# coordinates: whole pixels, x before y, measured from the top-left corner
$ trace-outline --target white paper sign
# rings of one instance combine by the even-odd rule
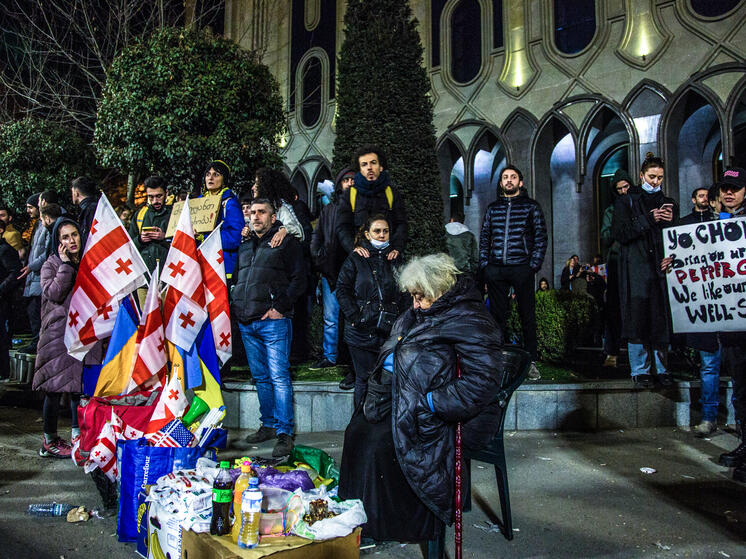
[[[740,331],[746,330],[746,218],[735,218],[725,220],[672,227],[662,230],[665,255],[674,258],[673,271],[666,276],[674,333],[695,332]]]

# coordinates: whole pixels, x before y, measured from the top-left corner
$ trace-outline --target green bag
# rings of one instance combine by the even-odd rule
[[[337,486],[339,479],[339,470],[333,458],[323,450],[313,447],[301,445],[296,445],[287,461],[283,465],[291,466],[297,462],[306,463],[319,473],[321,477],[334,480],[331,484],[327,486],[327,490]]]

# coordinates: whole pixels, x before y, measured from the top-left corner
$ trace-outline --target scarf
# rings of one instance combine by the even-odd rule
[[[354,179],[354,186],[359,192],[369,196],[384,191],[391,181],[387,170],[383,170],[375,181],[369,181],[359,172],[356,173]]]

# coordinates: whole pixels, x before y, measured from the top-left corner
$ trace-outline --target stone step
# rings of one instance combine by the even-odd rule
[[[668,389],[642,390],[633,388],[631,380],[592,381],[566,384],[534,382],[524,384],[514,394],[508,407],[505,423],[505,430],[602,430],[644,427],[678,426],[685,427],[698,423],[701,419],[699,399],[700,395],[700,381],[680,381]],[[353,392],[339,389],[336,382],[293,382],[296,433],[345,430],[353,411]],[[228,412],[224,423],[228,428],[256,429],[259,425],[259,407],[255,387],[248,382],[226,381],[224,399]],[[735,419],[731,402],[732,384],[729,378],[721,378],[721,393],[720,424],[733,423]]]

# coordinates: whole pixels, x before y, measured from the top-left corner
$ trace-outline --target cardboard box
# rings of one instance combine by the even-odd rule
[[[324,541],[316,542],[295,536],[279,537],[264,537],[258,547],[250,549],[242,549],[233,543],[229,535],[220,537],[202,533],[200,534],[183,530],[181,539],[182,549],[181,559],[257,559],[268,556],[272,559],[359,559],[360,538],[361,528],[357,527],[349,536]]]

